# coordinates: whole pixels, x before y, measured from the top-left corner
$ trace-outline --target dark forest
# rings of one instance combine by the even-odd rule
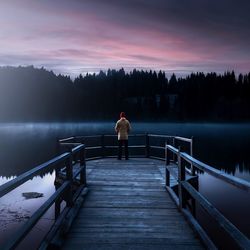
[[[163,71],[139,71],[135,69],[127,74],[124,69],[101,71],[97,74],[80,75],[73,80],[68,76],[58,75],[43,68],[39,69],[30,66],[26,67],[0,67],[0,116],[1,122],[39,121],[75,121],[116,119],[120,111],[125,111],[129,117],[136,120],[183,121],[250,121],[250,74],[236,76],[233,71],[222,74],[212,73],[194,73],[182,78],[177,78],[174,74],[168,79]]]

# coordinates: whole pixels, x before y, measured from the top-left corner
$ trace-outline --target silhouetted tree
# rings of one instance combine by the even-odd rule
[[[139,71],[135,69],[131,72],[126,73],[124,69],[116,70],[110,69],[94,74],[79,75],[72,81],[69,76],[57,75],[43,68],[39,69],[30,66],[26,67],[0,67],[0,121],[43,121],[47,120],[62,121],[71,121],[91,119],[113,119],[122,110],[129,113],[131,118],[144,119],[153,119],[157,118],[164,119],[193,120],[250,120],[250,73],[236,77],[234,71],[217,74],[213,72],[206,74],[200,72],[191,74],[184,78],[177,78],[173,73],[168,81],[163,71]]]

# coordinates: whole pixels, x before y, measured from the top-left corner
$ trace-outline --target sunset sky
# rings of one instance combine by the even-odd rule
[[[250,71],[250,0],[242,0],[131,0],[45,0],[41,1],[33,0],[0,0],[0,65],[32,65],[53,70],[57,73],[67,74],[74,76],[80,73],[97,72],[101,69],[105,70],[109,68],[116,69],[123,67],[127,72],[134,68],[143,69],[163,70],[167,72],[183,75],[193,72],[201,71],[208,72],[212,71],[221,72],[232,70],[245,73]]]

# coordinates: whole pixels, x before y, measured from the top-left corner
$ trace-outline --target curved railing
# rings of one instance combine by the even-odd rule
[[[176,146],[180,145],[187,144],[186,151],[193,157],[193,138],[187,138],[175,136],[166,135],[150,134],[130,134],[129,137],[129,149],[130,157],[148,157],[163,160],[165,160],[165,147],[166,143]],[[59,140],[60,149],[64,149],[67,150],[79,144],[84,143],[86,147],[86,160],[90,160],[95,159],[102,157],[116,157],[117,155],[118,146],[117,135],[111,134],[113,135],[96,135],[76,136],[63,139]]]

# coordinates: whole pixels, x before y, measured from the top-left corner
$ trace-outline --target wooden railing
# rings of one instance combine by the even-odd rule
[[[187,152],[193,157],[193,138],[188,138],[175,136],[165,135],[151,134],[145,133],[147,134],[133,134],[129,135],[129,141],[130,157],[142,157],[153,158],[161,160],[165,160],[165,147],[166,143],[170,144],[174,146],[179,142],[188,144],[189,148]],[[111,149],[118,150],[117,135],[112,135],[98,135],[76,136],[63,139],[58,141],[61,148],[69,149],[82,143],[86,145],[85,149],[87,154],[86,160],[97,159],[103,157],[117,157],[117,150],[112,153],[107,152]],[[162,156],[158,156],[152,151],[155,150],[162,153]],[[141,150],[140,153],[133,154],[132,150]],[[154,139],[162,141],[157,144],[153,142]],[[92,140],[96,141],[92,145],[87,142]],[[91,157],[87,155],[91,151],[94,152]],[[138,141],[142,141],[139,144]]]
[[[231,176],[220,171],[196,159],[190,155],[184,152],[181,152],[181,148],[176,148],[171,145],[166,145],[166,187],[173,199],[179,207],[180,209],[199,234],[209,249],[214,249],[215,247],[212,241],[198,223],[195,218],[195,213],[190,213],[188,209],[188,199],[191,198],[192,204],[191,211],[195,211],[195,202],[197,202],[217,223],[220,227],[224,229],[234,242],[242,249],[250,249],[250,242],[248,238],[241,232],[210,203],[197,189],[195,185],[193,185],[192,181],[186,179],[186,175],[187,173],[195,178],[199,178],[195,174],[196,170],[203,171],[217,178],[238,188],[247,192],[250,192],[250,183],[246,181],[236,177]],[[170,184],[170,167],[169,167],[172,157],[170,156],[171,154],[177,156],[178,174],[177,180],[178,184],[178,195],[171,189]],[[187,164],[191,165],[193,169],[190,174],[189,168],[187,168]]]
[[[52,231],[56,232],[59,228],[59,224],[62,225],[58,221],[62,222],[82,190],[86,185],[86,176],[85,153],[85,145],[78,145],[69,152],[64,153],[36,167],[31,170],[24,173],[12,180],[0,186],[0,198],[10,192],[35,176],[49,172],[55,170],[56,172],[56,178],[59,170],[64,169],[66,172],[65,179],[61,184],[57,186],[56,190],[42,206],[37,209],[34,213],[17,232],[13,233],[12,235],[0,249],[14,249],[25,237],[32,229],[39,220],[55,202],[55,223]],[[79,183],[77,190],[73,192],[72,185],[73,187],[73,182],[77,179]],[[67,201],[66,202],[66,207],[61,213],[60,209],[60,205],[63,200]],[[77,162],[80,167],[76,171],[72,171]],[[47,238],[47,243],[49,242],[50,234],[48,234],[46,238]],[[42,247],[45,249],[47,245],[45,242]]]

